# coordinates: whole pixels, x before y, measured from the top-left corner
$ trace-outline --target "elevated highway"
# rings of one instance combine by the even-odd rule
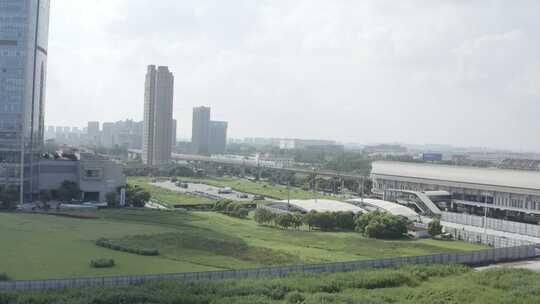
[[[353,174],[330,170],[308,169],[289,167],[273,166],[261,163],[256,160],[248,159],[241,159],[222,157],[214,157],[198,155],[172,153],[172,159],[175,160],[212,163],[242,167],[259,168],[265,168],[280,171],[299,173],[310,175],[344,178],[357,180],[365,178],[365,176],[358,174]],[[140,155],[142,154],[142,150],[135,150],[131,149],[128,153]]]

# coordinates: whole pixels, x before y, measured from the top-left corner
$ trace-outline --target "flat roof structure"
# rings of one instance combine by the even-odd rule
[[[411,220],[418,219],[419,215],[412,209],[402,205],[395,203],[387,201],[376,199],[365,198],[363,199],[353,199],[346,201],[353,204],[357,204],[362,207],[367,209],[371,207],[380,210],[387,212],[393,215],[397,215],[405,217],[411,219]]]
[[[352,204],[344,202],[330,200],[320,199],[314,199],[310,200],[290,200],[291,207],[292,206],[302,210],[306,212],[314,211],[319,212],[343,212],[364,213],[368,213],[368,211]],[[285,200],[283,201],[279,201],[279,203],[285,204],[289,201]]]
[[[386,176],[400,179],[425,180],[441,181],[450,183],[480,185],[484,186],[530,190],[540,193],[540,171],[514,170],[491,168],[463,167],[420,163],[416,163],[385,161],[377,161],[372,163],[372,176]]]

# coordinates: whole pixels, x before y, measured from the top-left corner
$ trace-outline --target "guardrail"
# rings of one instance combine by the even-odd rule
[[[267,277],[284,276],[295,273],[320,273],[345,272],[368,268],[380,268],[393,267],[408,264],[447,264],[452,263],[456,264],[479,265],[507,261],[528,259],[536,256],[536,245],[501,248],[469,252],[458,252],[418,256],[344,262],[321,264],[274,267],[251,269],[203,272],[150,275],[102,277],[41,280],[15,281],[0,282],[0,291],[21,291],[74,288],[90,286],[108,286],[133,285],[151,282],[173,280],[193,281],[208,280],[241,279]]]

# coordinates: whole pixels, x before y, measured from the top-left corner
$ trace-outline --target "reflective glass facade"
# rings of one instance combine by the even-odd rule
[[[38,192],[39,159],[43,142],[47,51],[48,45],[49,11],[50,4],[48,0],[0,0],[0,162],[9,169],[0,171],[0,186],[10,185],[16,187],[20,185],[21,175],[24,175],[24,188],[27,200],[32,194]]]

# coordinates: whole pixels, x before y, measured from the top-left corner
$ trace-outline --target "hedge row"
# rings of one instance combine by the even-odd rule
[[[7,281],[9,279],[6,273],[4,272],[0,272],[0,281]]]
[[[108,259],[100,258],[102,259],[91,260],[90,265],[94,268],[111,268],[115,266],[115,263],[113,259]]]
[[[129,247],[120,245],[119,244],[115,244],[111,241],[106,239],[100,239],[95,242],[97,246],[110,249],[134,254],[146,256],[156,256],[160,255],[160,253],[158,249],[136,248]]]

